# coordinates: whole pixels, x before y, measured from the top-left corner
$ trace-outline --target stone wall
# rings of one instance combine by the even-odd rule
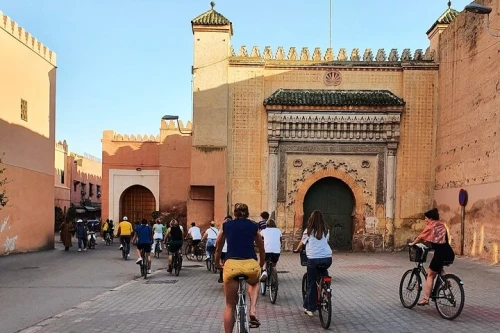
[[[484,259],[493,263],[498,263],[500,236],[500,195],[500,143],[498,139],[500,135],[500,80],[500,54],[498,50],[498,39],[488,34],[485,25],[486,16],[463,12],[442,34],[440,40],[439,114],[437,120],[437,142],[435,160],[436,183],[434,197],[435,204],[442,213],[442,217],[450,229],[453,247],[458,254],[461,246],[461,209],[458,204],[458,191],[462,188],[469,192],[469,201],[465,211],[464,254]],[[485,0],[480,2],[493,8],[490,15],[491,27],[500,27],[500,5],[499,1]]]

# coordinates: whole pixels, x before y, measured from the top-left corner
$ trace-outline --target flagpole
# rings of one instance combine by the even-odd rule
[[[329,46],[331,49],[332,45],[332,0],[330,0],[330,9],[329,13],[330,18],[329,31]]]

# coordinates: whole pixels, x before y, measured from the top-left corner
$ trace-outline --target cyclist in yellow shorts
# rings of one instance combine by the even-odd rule
[[[224,328],[226,333],[232,333],[235,321],[234,316],[236,297],[238,291],[239,283],[233,279],[239,275],[247,275],[248,293],[250,300],[249,310],[250,324],[250,328],[256,328],[261,325],[256,316],[256,306],[259,293],[259,282],[261,269],[265,263],[265,252],[262,237],[256,223],[248,219],[249,213],[247,204],[237,203],[234,209],[234,219],[224,223],[216,244],[216,254],[215,261],[218,266],[220,262],[222,250],[225,241],[227,241],[227,251],[224,265],[223,266],[223,279],[226,303],[224,314]],[[259,262],[255,253],[254,242],[257,246],[259,254]]]

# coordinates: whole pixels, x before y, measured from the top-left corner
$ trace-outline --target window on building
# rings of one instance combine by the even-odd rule
[[[77,190],[77,187],[79,183],[79,181],[74,181],[74,192],[78,191]]]
[[[85,196],[86,192],[86,185],[85,183],[81,183],[81,195],[84,196]]]
[[[101,196],[101,187],[100,185],[96,185],[96,187],[97,197],[100,198]]]
[[[28,120],[28,112],[27,101],[21,99],[21,119],[27,122]]]
[[[89,183],[89,197],[92,197],[94,193],[93,192],[93,185],[95,184]]]
[[[64,184],[65,182],[64,174],[64,170],[61,170],[60,178],[61,184]]]

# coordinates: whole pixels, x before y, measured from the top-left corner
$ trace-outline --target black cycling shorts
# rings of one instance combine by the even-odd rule
[[[141,243],[137,244],[137,249],[141,250],[144,249],[146,253],[150,253],[151,251],[151,244],[149,243]]]
[[[272,263],[276,264],[279,261],[280,253],[265,253],[265,259],[266,261],[270,259]]]
[[[202,240],[192,240],[192,244],[193,246],[197,246],[201,241]]]

